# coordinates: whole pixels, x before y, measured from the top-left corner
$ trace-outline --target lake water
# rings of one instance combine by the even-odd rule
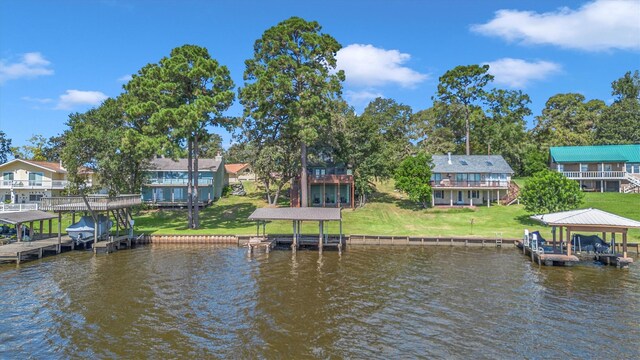
[[[406,358],[638,358],[640,351],[640,263],[626,270],[594,265],[570,268],[538,267],[513,248],[413,247],[351,247],[341,255],[327,250],[321,257],[316,251],[277,251],[248,257],[245,249],[226,246],[161,246],[140,247],[111,254],[94,256],[89,252],[71,252],[16,266],[12,264],[0,265],[0,358],[364,358],[383,359]]]

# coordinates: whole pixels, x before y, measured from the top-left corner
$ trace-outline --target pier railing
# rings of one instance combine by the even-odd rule
[[[36,203],[13,204],[8,204],[0,203],[0,212],[16,212],[23,211],[38,210],[38,204]]]
[[[624,179],[626,172],[624,171],[565,171],[561,173],[566,177],[570,179],[578,180],[583,179]]]
[[[140,205],[142,202],[140,194],[129,194],[110,197],[106,195],[89,195],[85,197],[92,210],[102,211],[120,209]],[[40,210],[49,211],[86,211],[88,210],[84,199],[80,196],[64,196],[60,197],[56,197],[42,198],[39,204]]]

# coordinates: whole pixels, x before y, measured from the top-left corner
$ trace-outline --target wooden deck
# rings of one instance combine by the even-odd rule
[[[523,255],[531,257],[531,261],[539,265],[554,266],[571,266],[580,262],[580,260],[577,256],[573,255],[568,255],[560,253],[545,253],[533,251],[530,247],[524,246],[522,240],[517,240],[516,245],[518,248],[523,250]]]
[[[58,244],[58,238],[54,237],[27,242],[16,242],[0,246],[0,261],[14,261],[18,264],[25,260],[28,260],[36,258],[41,258],[48,252],[60,253],[64,247],[65,248],[74,249],[74,244],[70,237],[65,235],[66,236],[62,236],[60,244]]]
[[[107,241],[101,241],[97,242],[93,248],[95,253],[110,253],[114,252],[123,248],[131,248],[136,239],[132,239],[127,235],[120,236],[111,236]]]
[[[628,258],[630,257],[625,258],[619,254],[595,254],[595,260],[603,264],[608,265],[615,266],[619,268],[627,268],[633,262],[633,258]]]

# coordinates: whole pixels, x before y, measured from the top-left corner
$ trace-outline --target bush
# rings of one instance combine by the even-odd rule
[[[579,186],[578,182],[569,179],[557,171],[544,170],[537,173],[529,179],[521,191],[520,198],[527,211],[536,214],[550,213],[569,210],[577,208],[583,201],[584,195]]]
[[[430,183],[432,163],[432,157],[423,152],[419,152],[416,156],[411,156],[403,160],[400,164],[394,176],[395,184],[396,188],[406,193],[412,201],[419,202],[424,208],[429,207],[432,190]]]

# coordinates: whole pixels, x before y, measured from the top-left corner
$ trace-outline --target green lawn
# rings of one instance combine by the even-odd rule
[[[481,207],[470,209],[419,209],[404,196],[394,190],[391,182],[378,184],[378,191],[364,208],[353,210],[347,209],[343,211],[343,231],[347,234],[387,235],[460,236],[493,237],[501,233],[503,237],[519,238],[525,228],[532,230],[541,230],[544,236],[550,237],[550,229],[530,220],[522,205]],[[137,232],[161,234],[252,234],[256,232],[255,223],[246,219],[256,208],[266,206],[263,193],[257,190],[254,183],[246,181],[247,197],[229,196],[220,200],[201,212],[201,230],[186,230],[186,210],[155,210],[145,211],[135,216]],[[640,194],[600,193],[586,193],[583,208],[594,207],[640,221]],[[267,225],[267,233],[292,233],[291,223],[275,221]],[[317,223],[303,223],[303,231],[317,232]],[[640,241],[640,230],[631,230],[628,237],[633,241]],[[338,224],[330,224],[330,232],[338,232]],[[286,199],[282,199],[281,206],[286,206]],[[524,185],[524,180],[518,179],[519,185]]]

